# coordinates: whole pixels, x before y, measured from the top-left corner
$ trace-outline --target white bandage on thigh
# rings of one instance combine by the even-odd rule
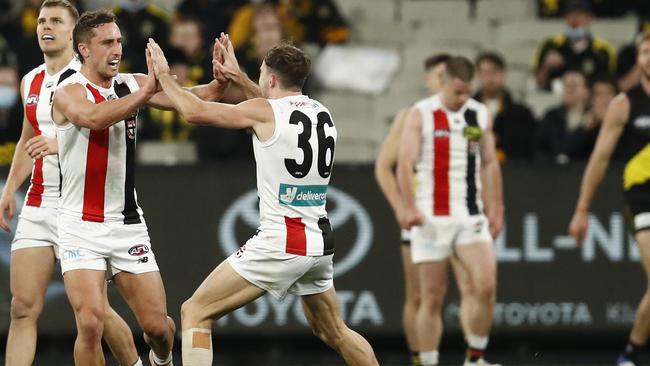
[[[212,366],[213,356],[211,334],[211,330],[203,328],[191,328],[182,332],[182,360],[184,366]],[[204,337],[206,333],[208,337]]]
[[[139,357],[137,361],[138,362],[136,362],[131,366],[144,366],[141,359]]]

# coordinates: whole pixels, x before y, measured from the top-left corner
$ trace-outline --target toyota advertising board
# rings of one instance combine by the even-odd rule
[[[619,334],[630,328],[636,306],[645,286],[637,249],[625,226],[620,185],[620,166],[614,166],[600,188],[593,209],[594,214],[587,241],[580,247],[566,234],[584,166],[505,166],[503,170],[507,220],[504,231],[495,243],[499,265],[498,303],[495,310],[495,333],[525,334],[567,331]],[[138,167],[138,199],[144,210],[152,242],[166,287],[169,313],[179,321],[181,303],[190,295],[213,268],[254,234],[258,221],[253,163],[225,163],[212,166],[186,167]],[[401,312],[403,289],[398,231],[392,213],[375,184],[372,165],[353,166],[337,165],[333,172],[331,185],[327,191],[328,211],[336,235],[335,282],[343,318],[353,327],[367,334],[378,336],[392,336],[401,334]],[[282,301],[266,296],[222,319],[216,324],[221,334],[229,334],[253,332],[258,335],[305,334],[309,332],[299,299],[289,296]],[[40,329],[43,334],[71,334],[75,331],[73,318],[62,286],[61,277],[57,272],[49,289]],[[9,235],[1,233],[0,241],[0,331],[6,334],[9,318]],[[447,332],[458,332],[458,301],[456,292],[450,288],[443,315]],[[115,291],[111,288],[111,302],[134,325],[133,317]],[[6,178],[6,169],[0,175]]]

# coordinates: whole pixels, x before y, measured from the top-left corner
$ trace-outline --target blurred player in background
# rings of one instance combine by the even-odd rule
[[[606,171],[611,157],[619,141],[624,141],[626,149],[635,152],[625,166],[623,179],[624,197],[631,227],[641,255],[641,262],[646,274],[646,278],[650,283],[650,122],[650,49],[650,31],[639,34],[637,41],[637,64],[641,72],[641,82],[626,92],[619,94],[609,105],[595,146],[583,176],[579,198],[569,228],[570,233],[579,244],[587,235],[589,208],[596,190]],[[650,291],[646,286],[646,290],[638,306],[634,323],[627,345],[617,361],[618,366],[639,366],[638,353],[646,344],[650,331]]]
[[[375,164],[375,177],[384,195],[391,206],[397,222],[400,223],[406,206],[399,191],[396,173],[395,169],[397,165],[399,148],[404,124],[409,108],[404,108],[398,112],[394,119],[390,130],[381,148]],[[412,261],[411,250],[411,239],[410,230],[402,229],[400,250],[404,272],[405,288],[405,300],[402,313],[402,323],[408,347],[411,353],[411,362],[413,366],[420,365],[419,347],[416,335],[416,324],[417,315],[421,308],[421,291],[417,267]],[[425,84],[431,95],[438,93],[442,87],[445,62],[452,57],[447,54],[436,54],[426,59],[424,63],[425,73]],[[454,270],[461,297],[460,308],[460,320],[464,334],[469,334],[466,327],[468,314],[465,300],[471,290],[467,272],[455,258],[451,257],[451,263]],[[436,318],[440,316],[441,305],[434,308]],[[446,287],[441,289],[440,298],[443,299],[446,292]],[[434,334],[440,331],[433,329]]]
[[[492,365],[483,359],[488,342],[496,298],[496,262],[492,239],[500,232],[503,221],[503,201],[500,168],[496,158],[492,126],[486,106],[469,97],[475,72],[474,65],[465,57],[453,57],[447,61],[440,93],[416,103],[408,112],[402,135],[398,163],[398,179],[401,194],[406,205],[401,221],[402,229],[412,228],[411,245],[412,259],[418,266],[422,298],[421,309],[418,313],[416,331],[422,366],[438,365],[438,349],[442,331],[440,309],[447,284],[448,260],[454,254],[466,270],[472,290],[467,299],[466,340],[468,344],[465,366]],[[417,181],[415,195],[412,189],[414,168]]]

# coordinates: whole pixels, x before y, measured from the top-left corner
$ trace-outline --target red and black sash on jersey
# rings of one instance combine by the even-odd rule
[[[86,221],[104,222],[105,185],[108,165],[109,143],[109,127],[98,131],[94,130],[90,131],[85,180],[83,213],[82,219]],[[135,178],[134,174],[135,154],[135,130],[137,112],[133,115],[124,120],[125,126],[126,160],[124,208],[122,212],[124,219],[124,224],[136,224],[141,222],[135,195]],[[124,97],[132,92],[126,83],[116,83],[114,85],[115,92],[118,97]],[[104,102],[105,98],[100,94],[98,90],[89,84],[85,85],[91,92],[97,104]]]
[[[477,199],[476,172],[477,156],[472,145],[473,141],[468,141],[467,162],[466,184],[467,188],[466,195],[466,199],[468,210],[470,215],[475,215],[479,214]],[[473,127],[479,127],[477,117],[476,111],[471,109],[467,109],[464,114],[465,120],[468,126]]]
[[[441,109],[433,111],[433,158],[434,163],[433,172],[433,212],[434,216],[446,216],[450,215],[450,185],[449,178],[450,156],[451,132],[449,121],[446,112]],[[466,177],[466,204],[470,215],[478,215],[479,211],[477,198],[476,171],[477,156],[474,145],[479,141],[468,141]],[[479,127],[476,110],[467,109],[464,114],[465,123],[470,127]]]
[[[35,75],[31,83],[28,96],[25,102],[25,116],[33,128],[34,134],[36,136],[42,135],[37,118],[37,109],[42,86],[45,75],[45,70],[43,70]],[[43,159],[42,158],[34,160],[34,165],[31,182],[32,184],[30,189],[28,192],[26,205],[36,207],[40,207],[42,202],[42,196],[44,192],[43,163]]]
[[[122,213],[124,217],[124,224],[132,224],[141,223],[141,221],[135,196],[135,173],[134,169],[135,161],[137,111],[132,115],[124,120],[125,126],[126,156],[126,163],[125,186],[124,190],[125,194],[124,209]],[[119,98],[123,97],[131,93],[131,91],[126,83],[117,84],[117,81],[114,85],[115,92]]]

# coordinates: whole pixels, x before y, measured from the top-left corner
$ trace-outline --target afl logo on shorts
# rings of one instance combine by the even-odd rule
[[[129,255],[134,256],[140,256],[145,254],[149,252],[149,250],[148,246],[143,244],[139,244],[132,247],[128,250]]]
[[[37,104],[39,99],[39,95],[37,94],[30,94],[27,98],[25,102],[26,106],[33,105]]]

